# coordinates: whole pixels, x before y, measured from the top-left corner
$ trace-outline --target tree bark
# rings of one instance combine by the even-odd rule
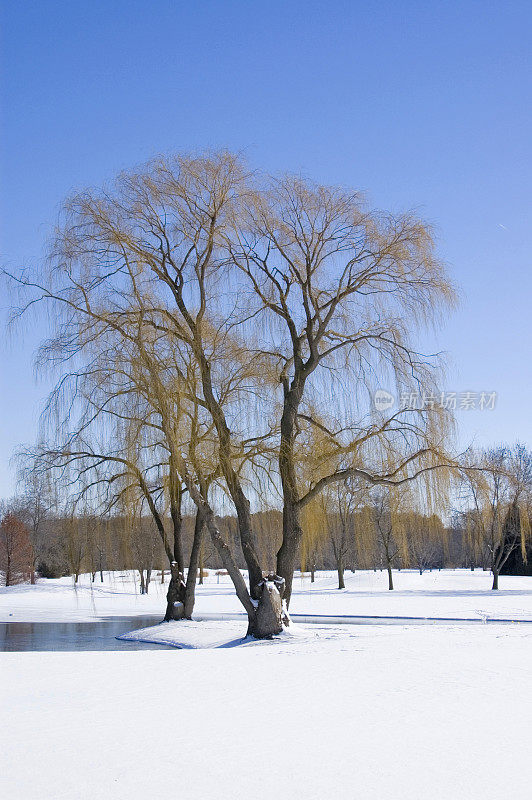
[[[200,570],[202,569],[200,560],[203,542],[203,519],[199,508],[196,512],[194,534],[193,543],[190,558],[185,589],[184,600],[184,617],[191,620],[195,601],[195,594],[196,578],[198,567],[198,563],[200,563]]]
[[[277,574],[283,578],[285,582],[284,599],[288,608],[290,603],[295,565],[303,532],[301,524],[294,451],[297,415],[303,394],[305,381],[302,371],[302,363],[299,355],[295,361],[295,375],[290,386],[286,377],[283,383],[284,397],[283,410],[280,427],[281,438],[279,452],[279,470],[283,494],[283,538],[281,546],[277,554]]]
[[[171,455],[169,461],[170,468],[169,472],[170,482],[170,514],[172,521],[174,542],[173,547],[173,560],[177,563],[180,573],[184,573],[184,561],[182,541],[182,486],[175,468],[174,460]]]
[[[493,568],[493,579],[492,590],[498,590],[499,586],[498,584],[499,572],[497,568]]]
[[[257,605],[255,614],[248,627],[248,635],[261,639],[269,638],[280,633],[289,622],[288,617],[284,614],[282,601],[284,592],[284,579],[274,574],[268,574],[260,583],[255,592],[257,599]]]
[[[181,571],[179,569],[179,565],[174,561],[171,565],[171,577],[167,593],[167,605],[164,622],[176,621],[182,619],[184,615],[185,601],[185,592],[186,588]]]
[[[302,536],[302,530],[299,517],[299,510],[290,502],[285,501],[283,511],[283,541],[277,555],[277,574],[284,578],[286,587],[284,596],[288,608],[291,596],[293,581],[293,575],[298,554],[300,541]]]

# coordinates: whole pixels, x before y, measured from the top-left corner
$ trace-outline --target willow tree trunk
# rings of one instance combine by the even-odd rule
[[[285,500],[283,511],[283,540],[280,548],[277,554],[277,574],[283,578],[285,582],[285,592],[284,596],[288,608],[291,596],[293,580],[293,575],[298,555],[300,542],[302,537],[302,531],[299,510],[291,500]]]
[[[248,635],[260,639],[269,638],[280,633],[289,624],[289,620],[283,609],[284,579],[276,574],[266,575],[256,588],[256,610],[253,618],[249,620]]]
[[[294,450],[298,409],[303,395],[304,381],[301,375],[293,378],[292,385],[284,384],[284,402],[280,428],[281,434],[279,453],[279,469],[283,495],[283,538],[281,546],[277,554],[277,574],[283,578],[285,582],[284,598],[288,608],[290,602],[294,572],[302,535],[301,516],[297,486],[297,478],[295,466],[295,455]]]
[[[190,558],[184,596],[184,617],[191,620],[195,602],[195,596],[196,578],[199,562],[201,571],[201,556],[203,549],[203,518],[199,509],[196,513],[193,543]]]
[[[167,606],[164,621],[166,622],[179,620],[183,618],[185,607],[185,598],[186,586],[178,564],[174,561],[171,565],[171,577],[167,594]]]

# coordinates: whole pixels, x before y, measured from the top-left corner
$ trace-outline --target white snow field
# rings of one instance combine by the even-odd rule
[[[355,798],[362,800],[529,800],[532,779],[529,742],[532,683],[532,625],[523,621],[532,618],[532,579],[502,576],[500,593],[490,593],[490,575],[480,572],[444,571],[419,575],[412,572],[395,573],[397,592],[387,592],[385,573],[348,574],[348,590],[337,592],[332,575],[322,575],[311,588],[305,580],[294,595],[292,611],[326,613],[515,618],[515,624],[449,623],[376,625],[294,625],[293,632],[270,642],[241,642],[244,625],[241,620],[174,623],[155,627],[140,635],[163,636],[196,649],[106,652],[0,652],[1,738],[0,796],[21,799],[123,800],[135,797],[186,797],[202,800],[234,800],[274,792],[292,800]],[[129,581],[108,576],[104,585],[73,590],[68,580],[40,582],[37,586],[0,590],[3,620],[78,620],[110,615],[162,613],[163,592],[134,599]],[[203,612],[239,610],[227,586],[212,579],[200,589],[198,605]]]

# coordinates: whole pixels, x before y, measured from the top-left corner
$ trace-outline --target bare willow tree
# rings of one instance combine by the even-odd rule
[[[393,568],[401,557],[403,565],[407,552],[407,545],[404,535],[404,528],[399,522],[399,509],[400,499],[397,495],[397,492],[389,487],[379,487],[372,495],[371,514],[378,551],[388,573],[388,589],[393,591]]]
[[[523,444],[517,444],[512,447],[502,446],[482,451],[478,453],[470,452],[466,456],[463,474],[466,501],[471,505],[465,513],[466,535],[480,543],[480,547],[486,552],[493,577],[492,589],[497,590],[499,586],[499,574],[511,555],[520,547],[523,560],[527,560],[527,547],[531,534],[528,509],[532,492],[532,455]]]
[[[323,492],[325,506],[327,510],[327,524],[329,539],[331,543],[338,576],[338,589],[345,589],[344,572],[349,558],[354,559],[355,527],[355,515],[368,499],[368,488],[366,483],[353,479],[345,479],[329,486]]]
[[[70,397],[85,403],[71,444],[50,450],[88,471],[96,465],[110,469],[103,479],[112,488],[119,480],[134,481],[153,514],[163,542],[166,536],[154,512],[153,493],[164,489],[175,530],[179,530],[180,499],[185,491],[197,508],[199,529],[205,526],[247,612],[250,633],[261,637],[281,630],[285,617],[280,600],[290,601],[293,574],[302,537],[301,512],[326,487],[351,478],[392,487],[430,473],[441,464],[449,416],[432,402],[416,410],[400,407],[387,414],[372,407],[371,396],[379,381],[400,393],[415,390],[432,394],[436,391],[437,364],[419,355],[415,346],[418,324],[436,319],[435,309],[451,304],[454,296],[435,253],[429,228],[412,214],[394,216],[369,211],[358,195],[289,177],[281,180],[249,174],[239,157],[225,152],[205,156],[157,158],[139,170],[123,173],[109,189],[81,193],[67,202],[51,248],[48,279],[12,276],[38,300],[51,301],[55,332],[41,353],[62,372],[59,391],[70,381]],[[251,506],[265,491],[283,502],[283,531],[275,573],[265,577],[252,523]],[[214,509],[218,490],[228,494],[238,519],[239,543],[248,569],[248,587],[217,524]],[[102,421],[101,448],[80,448],[85,432],[111,409],[116,419],[123,419],[123,438],[111,453],[105,446],[106,423]],[[205,459],[194,435],[194,420],[209,442]],[[95,394],[77,389],[85,376],[90,374]],[[174,558],[180,576],[182,559],[174,535]],[[103,382],[93,381],[107,359],[109,366]],[[220,488],[208,495],[208,480]],[[312,471],[300,467],[308,459]]]
[[[408,566],[416,567],[421,575],[425,569],[431,569],[436,566],[441,567],[447,545],[446,530],[440,518],[437,514],[428,515],[420,513],[414,509],[403,512],[401,523],[407,543],[408,551]]]

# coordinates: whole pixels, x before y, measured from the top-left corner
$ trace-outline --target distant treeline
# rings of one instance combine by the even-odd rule
[[[35,572],[42,577],[78,576],[82,573],[97,573],[109,570],[133,569],[146,572],[168,568],[168,562],[162,543],[150,517],[144,516],[133,520],[118,516],[103,519],[97,516],[84,515],[68,518],[50,516],[40,520],[37,530],[33,530],[27,515],[21,507],[17,515],[25,524],[30,535]],[[394,541],[393,567],[414,568],[421,570],[446,567],[489,567],[489,559],[475,552],[464,528],[459,525],[447,527],[437,520],[416,515],[416,523],[408,537],[408,518],[406,514]],[[343,525],[338,515],[329,515],[317,535],[310,537],[311,544],[303,548],[300,566],[303,571],[343,569],[351,570],[387,568],[386,555],[377,531],[367,530],[371,523],[366,512],[355,512],[348,521],[345,541],[340,553],[336,536]],[[252,518],[258,549],[267,568],[274,569],[276,554],[282,538],[282,514],[277,510],[255,513]],[[240,546],[236,516],[224,516],[216,519],[226,539],[235,550],[239,567],[244,570],[246,566]],[[223,565],[217,552],[209,540],[205,538],[200,559],[200,568],[222,569]],[[182,533],[185,558],[189,559],[194,535],[194,516],[183,516]],[[169,539],[171,534],[170,520],[165,520]]]

